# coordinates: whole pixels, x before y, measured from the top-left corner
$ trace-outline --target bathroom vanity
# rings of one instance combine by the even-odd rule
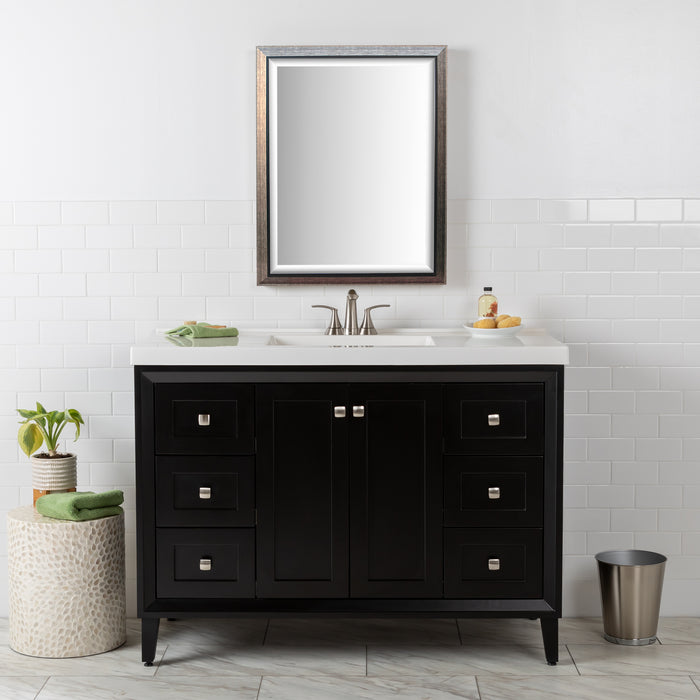
[[[356,616],[519,617],[540,619],[547,662],[557,663],[557,626],[561,611],[562,453],[563,380],[568,348],[542,333],[523,331],[519,336],[497,344],[472,339],[464,332],[419,330],[364,337],[329,337],[315,332],[247,331],[233,345],[194,340],[195,347],[177,347],[164,341],[131,349],[135,367],[138,560],[138,613],[142,620],[142,659],[149,665],[154,659],[160,618],[323,615]]]

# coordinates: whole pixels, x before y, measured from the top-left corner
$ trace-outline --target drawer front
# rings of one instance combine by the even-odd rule
[[[156,453],[161,454],[195,454],[199,455],[224,454],[252,454],[254,450],[254,409],[253,405],[254,391],[252,385],[238,384],[204,384],[164,384],[156,386],[155,397]]]
[[[452,456],[445,457],[444,502],[444,525],[450,527],[538,527],[542,525],[543,513],[543,459],[539,457],[525,457]]]
[[[251,598],[255,596],[254,529],[250,528],[234,529],[157,529],[157,583],[156,588],[158,597]]]
[[[254,457],[198,457],[185,456],[181,457],[156,457],[156,525],[173,527],[196,526],[223,526],[234,527],[253,526],[255,522],[254,469]]]
[[[446,528],[445,533],[444,594],[446,598],[485,598],[489,599],[510,598],[542,598],[542,530],[465,528]]]
[[[475,383],[447,387],[445,393],[446,436],[445,441],[446,452],[454,454],[498,454],[502,455],[523,454],[542,454],[544,442],[544,386],[539,383]]]

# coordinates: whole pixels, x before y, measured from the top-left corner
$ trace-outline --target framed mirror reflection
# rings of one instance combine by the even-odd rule
[[[257,49],[257,250],[258,284],[402,283],[445,283],[445,46],[264,46]]]

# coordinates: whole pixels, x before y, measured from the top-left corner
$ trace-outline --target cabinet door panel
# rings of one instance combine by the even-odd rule
[[[347,571],[347,417],[335,417],[334,406],[346,406],[346,388],[342,385],[287,385],[261,385],[258,394],[259,449],[257,458],[258,510],[258,597],[346,597],[348,592]]]
[[[441,568],[441,529],[442,523],[440,433],[440,388],[421,385],[393,385],[359,385],[351,389],[352,405],[364,406],[364,416],[351,417],[351,597],[438,597],[442,595]]]

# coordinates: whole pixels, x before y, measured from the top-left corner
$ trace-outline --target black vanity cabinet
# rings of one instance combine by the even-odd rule
[[[456,617],[528,617],[541,619],[547,661],[557,662],[557,620],[561,613],[561,522],[563,366],[500,367],[162,367],[136,366],[136,442],[139,616],[143,619],[142,655],[146,664],[154,660],[159,618],[253,615],[401,615]]]

